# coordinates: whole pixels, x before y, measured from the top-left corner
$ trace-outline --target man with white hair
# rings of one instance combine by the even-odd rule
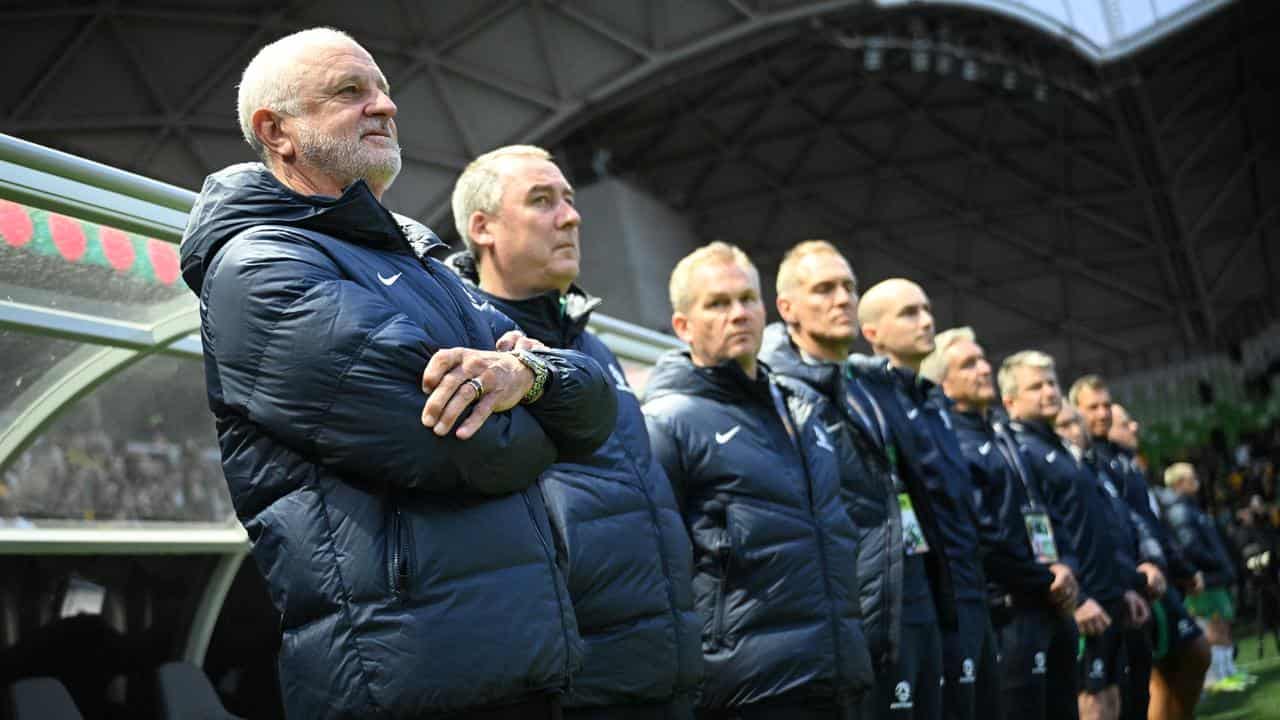
[[[1064,562],[1067,538],[1053,525],[1049,513],[1007,427],[1007,419],[997,409],[998,403],[992,369],[972,329],[965,327],[943,331],[935,338],[935,350],[922,362],[922,374],[939,385],[948,399],[958,442],[975,471],[976,507],[984,550],[983,561],[1001,658],[1001,688],[1005,697],[1004,717],[1011,720],[1076,717],[1073,677],[1076,637],[1070,618],[1075,608],[1077,584],[1072,568]]]
[[[1187,610],[1204,623],[1207,642],[1211,645],[1211,663],[1205,678],[1205,687],[1212,690],[1240,690],[1251,677],[1240,673],[1235,666],[1231,626],[1235,611],[1229,590],[1235,582],[1235,564],[1213,519],[1199,507],[1197,500],[1200,485],[1195,468],[1185,461],[1169,465],[1164,474],[1164,484],[1176,494],[1165,515],[1172,532],[1172,539],[1202,573],[1204,591],[1191,594],[1186,601]]]
[[[468,249],[451,257],[449,263],[466,279],[480,286],[474,292],[514,320],[525,333],[551,347],[574,349],[593,358],[612,375],[619,410],[616,429],[605,444],[591,455],[551,466],[540,477],[555,529],[567,556],[569,590],[585,646],[583,664],[563,702],[567,720],[691,720],[692,701],[702,674],[700,622],[692,603],[690,541],[668,479],[653,455],[640,406],[617,358],[587,326],[592,311],[602,303],[578,286],[580,217],[574,203],[574,189],[545,149],[514,144],[485,153],[469,164],[456,182],[453,199],[456,226]]]
[[[280,680],[286,713],[290,718],[552,718],[581,656],[581,645],[537,478],[554,460],[588,455],[608,437],[614,426],[615,396],[598,363],[576,352],[547,350],[516,332],[511,320],[479,302],[449,270],[424,254],[440,243],[428,229],[389,213],[380,200],[400,169],[395,110],[385,77],[369,54],[345,33],[320,27],[290,35],[264,47],[245,69],[238,99],[242,131],[263,162],[233,166],[208,177],[190,219],[181,250],[184,279],[200,299],[207,388],[234,506],[254,542],[253,552],[281,618]]]

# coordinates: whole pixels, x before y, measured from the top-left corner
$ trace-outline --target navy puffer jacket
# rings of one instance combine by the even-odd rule
[[[230,167],[207,178],[180,249],[184,278],[200,298],[207,387],[235,509],[253,541],[253,552],[281,618],[280,674],[287,715],[297,718],[416,718],[455,709],[512,702],[565,688],[581,657],[581,646],[541,494],[535,484],[538,473],[560,458],[588,454],[606,440],[614,424],[615,396],[599,364],[577,352],[555,351],[541,354],[552,367],[551,385],[540,402],[493,415],[471,440],[436,436],[422,425],[421,373],[436,349],[462,346],[489,350],[511,321],[472,297],[448,268],[415,252],[431,244],[425,227],[411,238],[360,180],[336,198],[298,196],[256,163]]]
[[[689,538],[666,475],[653,456],[640,405],[615,356],[601,340],[585,328],[591,313],[601,302],[574,287],[563,298],[555,291],[522,300],[508,300],[473,289],[511,319],[528,335],[551,347],[575,349],[596,360],[611,376],[618,403],[618,420],[612,436],[591,456],[556,464],[543,472],[540,483],[557,535],[568,553],[568,586],[587,653],[564,705],[579,707],[671,701],[689,704],[702,676],[700,622],[693,604],[691,584],[692,556]],[[470,254],[461,253],[450,258],[449,265],[467,280],[476,280]]]
[[[803,382],[827,399],[825,424],[841,454],[842,493],[857,536],[857,573],[863,628],[872,660],[878,667],[898,660],[903,610],[904,549],[901,514],[889,459],[847,400],[845,384],[848,380],[837,363],[810,364],[804,361],[792,341],[784,324],[775,322],[766,328],[760,357],[777,374]],[[928,525],[926,532],[936,538],[934,525]]]
[[[694,596],[702,621],[702,646],[706,665],[699,706],[720,709],[779,699],[850,704],[871,682],[871,666],[859,619],[855,533],[840,496],[840,479],[834,445],[822,421],[824,399],[800,383],[787,379],[770,380],[764,367],[753,381],[734,363],[697,368],[686,353],[674,352],[661,357],[647,384],[644,410],[655,452],[675,487],[694,544]],[[774,392],[787,411],[791,431],[778,413]]]

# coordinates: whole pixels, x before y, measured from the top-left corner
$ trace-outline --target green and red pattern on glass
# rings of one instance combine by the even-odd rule
[[[113,228],[80,221],[67,216],[24,206],[10,201],[0,200],[0,240],[12,247],[47,256],[59,256],[70,263],[99,265],[149,281],[172,286],[179,274],[177,249],[174,245],[151,238],[145,238]]]

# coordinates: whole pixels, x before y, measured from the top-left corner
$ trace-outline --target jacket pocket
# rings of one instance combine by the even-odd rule
[[[399,507],[393,507],[390,514],[388,538],[388,566],[389,584],[394,596],[402,599],[410,586],[412,559],[412,547],[411,534]]]

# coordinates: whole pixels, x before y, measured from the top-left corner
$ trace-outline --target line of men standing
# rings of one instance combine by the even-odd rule
[[[183,278],[200,298],[207,383],[232,496],[282,618],[281,684],[290,717],[414,717],[645,719],[1085,717],[1147,717],[1147,701],[1136,689],[1150,604],[1167,595],[1165,576],[1189,583],[1145,503],[1145,482],[1124,450],[1102,438],[1079,450],[1053,431],[1063,406],[1051,359],[1033,351],[1012,356],[999,370],[1000,409],[989,364],[971,331],[936,336],[929,296],[907,279],[881,281],[859,299],[854,271],[830,242],[801,242],[784,259],[777,278],[779,322],[766,328],[760,278],[748,256],[729,244],[714,242],[683,258],[671,274],[672,327],[689,349],[664,356],[653,370],[641,403],[611,352],[585,326],[600,301],[576,286],[581,241],[573,188],[546,152],[530,145],[501,148],[472,161],[455,185],[452,210],[467,250],[442,264],[429,254],[443,245],[423,226],[387,211],[380,199],[400,168],[396,112],[386,80],[369,53],[340,31],[314,28],[268,44],[245,70],[238,99],[242,133],[263,161],[215,172],[205,183],[182,245]],[[1157,666],[1152,717],[1189,717],[1199,690],[1196,632],[1184,633],[1178,603],[1164,603],[1179,640]],[[860,332],[875,357],[849,355]]]

